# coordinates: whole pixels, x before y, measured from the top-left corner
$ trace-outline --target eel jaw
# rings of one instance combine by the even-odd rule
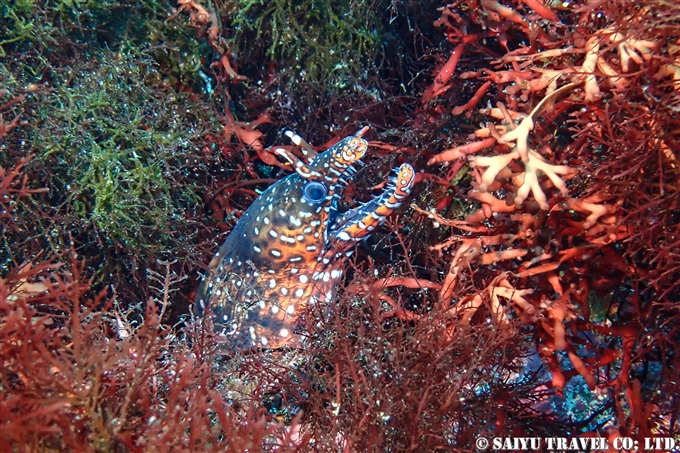
[[[415,182],[415,172],[412,166],[408,164],[402,164],[397,170],[397,177],[391,177],[388,185],[381,195],[362,205],[340,215],[334,219],[328,230],[328,246],[327,250],[336,256],[350,249],[354,243],[361,241],[382,224],[388,216],[392,214],[400,206],[410,193]]]

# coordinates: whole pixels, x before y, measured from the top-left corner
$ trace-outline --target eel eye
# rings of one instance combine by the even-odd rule
[[[310,181],[304,186],[303,191],[304,198],[311,203],[319,203],[325,199],[328,191],[325,185],[319,182],[315,181]]]

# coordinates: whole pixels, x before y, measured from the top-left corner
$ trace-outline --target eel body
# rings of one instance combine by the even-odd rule
[[[295,172],[280,180],[263,192],[243,214],[209,265],[210,273],[203,278],[198,291],[194,310],[198,316],[211,315],[215,332],[224,337],[226,349],[300,347],[301,339],[297,318],[307,304],[333,301],[347,255],[352,253],[355,243],[370,235],[409,195],[415,180],[415,170],[407,163],[399,167],[382,194],[342,214],[336,210],[341,191],[356,173],[355,166],[366,153],[369,143],[362,137],[365,127],[355,135],[347,137],[318,155],[300,136],[287,133],[303,151],[304,159],[300,159],[286,149],[276,149],[277,153],[290,163]]]

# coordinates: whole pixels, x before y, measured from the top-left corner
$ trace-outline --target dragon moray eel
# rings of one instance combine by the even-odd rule
[[[341,214],[336,209],[341,191],[356,172],[354,167],[367,151],[368,143],[362,136],[368,128],[364,127],[356,135],[345,138],[319,155],[303,139],[289,131],[285,133],[302,149],[306,162],[281,147],[274,151],[287,160],[296,171],[271,186],[260,195],[240,218],[209,265],[210,270],[199,286],[195,306],[196,315],[203,316],[207,313],[212,317],[214,331],[222,336],[227,350],[242,350],[256,347],[260,348],[301,347],[301,338],[297,318],[308,303],[333,301],[346,256],[352,253],[356,242],[365,238],[383,222],[409,195],[415,179],[414,168],[407,164],[401,165],[385,190],[381,195],[356,208]]]

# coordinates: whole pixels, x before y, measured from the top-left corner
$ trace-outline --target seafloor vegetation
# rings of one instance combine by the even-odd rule
[[[662,0],[589,0],[565,2],[534,0],[387,1],[272,0],[11,0],[0,3],[0,450],[22,452],[47,451],[470,451],[479,436],[675,437],[680,442],[680,4]],[[411,203],[357,249],[336,302],[309,311],[309,349],[285,358],[267,351],[233,357],[217,357],[211,333],[187,318],[201,271],[244,210],[263,189],[290,170],[271,153],[272,146],[291,146],[283,133],[288,127],[322,148],[368,124],[371,146],[362,170],[344,193],[344,206],[369,199],[397,163],[411,162],[419,173]]]

